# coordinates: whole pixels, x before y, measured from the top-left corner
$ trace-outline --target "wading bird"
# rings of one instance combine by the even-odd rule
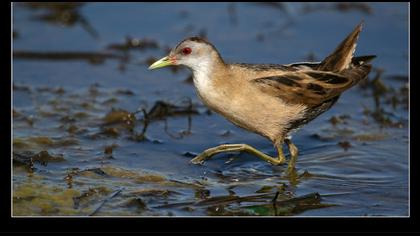
[[[367,77],[372,65],[368,64],[375,56],[369,56],[353,57],[357,41],[362,28],[361,22],[338,46],[334,51],[321,62],[314,63],[304,62],[285,65],[273,64],[260,64],[226,63],[217,50],[210,42],[198,37],[191,37],[182,41],[170,51],[169,55],[152,64],[148,69],[154,69],[172,65],[182,65],[187,67],[193,72],[193,81],[197,94],[203,103],[212,110],[220,114],[237,126],[258,134],[269,139],[274,145],[278,152],[278,157],[272,157],[247,144],[224,144],[206,150],[190,161],[195,164],[201,163],[218,153],[244,151],[252,154],[272,164],[277,165],[285,163],[286,159],[282,147],[283,143],[287,144],[290,154],[289,169],[294,167],[298,154],[298,148],[291,142],[290,133],[298,129],[329,109],[335,104],[342,93]]]

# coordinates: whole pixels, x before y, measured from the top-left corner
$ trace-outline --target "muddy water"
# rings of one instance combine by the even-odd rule
[[[409,215],[408,96],[408,4],[316,4],[280,3],[276,4],[228,3],[199,4],[135,3],[118,4],[106,3],[44,5],[15,3],[13,9],[13,185],[13,215],[18,216],[37,215],[178,216],[264,215],[311,216],[405,216]],[[285,63],[322,59],[362,18],[366,23],[360,38],[356,55],[375,54],[374,69],[367,80],[345,93],[333,108],[293,135],[293,139],[300,151],[296,172],[291,176],[285,175],[285,166],[273,166],[245,153],[220,154],[203,165],[192,165],[188,161],[203,149],[224,143],[248,143],[271,155],[275,155],[275,150],[267,140],[236,127],[202,105],[195,95],[188,70],[171,68],[151,72],[146,69],[150,63],[166,54],[168,49],[187,36],[198,35],[210,38],[227,61],[255,63]]]

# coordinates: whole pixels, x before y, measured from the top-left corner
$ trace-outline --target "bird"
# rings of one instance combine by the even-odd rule
[[[221,115],[234,124],[239,127],[264,137],[271,141],[277,150],[277,156],[271,156],[247,144],[224,144],[207,149],[192,159],[191,164],[202,164],[216,154],[228,152],[247,152],[273,165],[281,165],[287,162],[283,149],[283,144],[287,145],[290,157],[288,163],[288,170],[294,170],[299,150],[291,140],[291,135],[303,126],[331,108],[337,101],[342,93],[366,78],[371,70],[372,66],[369,62],[377,56],[371,55],[355,57],[354,54],[359,36],[363,25],[363,20],[354,29],[325,59],[319,62],[301,62],[289,64],[263,64],[227,63],[213,44],[206,39],[199,37],[189,37],[183,40],[174,47],[167,56],[153,63],[149,68],[151,70],[168,66],[185,66],[192,71],[195,90],[201,101],[211,110]]]

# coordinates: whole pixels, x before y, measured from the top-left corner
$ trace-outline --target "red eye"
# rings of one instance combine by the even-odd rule
[[[186,55],[190,54],[192,51],[192,49],[188,47],[184,48],[183,47],[182,52],[185,56]]]

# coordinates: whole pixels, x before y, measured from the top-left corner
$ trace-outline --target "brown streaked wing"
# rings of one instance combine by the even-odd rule
[[[266,77],[254,79],[253,82],[257,84],[262,91],[266,93],[279,98],[286,102],[295,104],[300,103],[310,106],[315,106],[320,104],[327,100],[336,96],[353,85],[353,79],[331,72],[316,71],[297,72],[290,72],[277,76]]]

